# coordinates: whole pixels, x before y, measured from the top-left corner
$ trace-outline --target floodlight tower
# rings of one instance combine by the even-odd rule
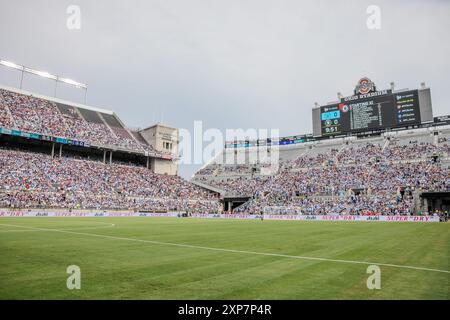
[[[20,89],[22,89],[23,84],[24,72],[40,76],[41,77],[53,80],[55,81],[54,96],[56,97],[57,90],[57,86],[58,82],[62,82],[84,90],[84,102],[86,105],[87,95],[87,85],[70,79],[51,74],[45,71],[41,71],[37,70],[5,60],[0,60],[0,65],[11,68],[21,71],[20,85]]]

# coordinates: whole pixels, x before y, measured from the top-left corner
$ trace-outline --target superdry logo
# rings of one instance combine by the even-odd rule
[[[366,94],[372,91],[375,91],[375,85],[369,78],[365,77],[361,79],[360,79],[357,84],[355,88],[355,94],[359,93],[362,94]]]

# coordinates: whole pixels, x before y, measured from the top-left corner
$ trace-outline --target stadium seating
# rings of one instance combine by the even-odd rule
[[[144,167],[116,164],[104,164],[100,162],[70,158],[53,158],[49,155],[3,149],[0,149],[0,166],[2,170],[0,185],[0,207],[31,208],[69,208],[92,209],[159,210],[169,211],[173,210],[205,213],[218,212],[220,208],[217,194],[208,191],[192,184],[177,176],[161,175],[153,173]]]
[[[235,210],[235,212],[256,213],[271,213],[266,209],[285,207],[297,208],[305,214],[413,214],[417,212],[416,207],[417,195],[424,191],[450,191],[449,153],[450,149],[447,139],[441,139],[440,143],[432,144],[430,136],[422,136],[417,139],[380,138],[375,140],[364,140],[349,144],[343,143],[331,146],[321,147],[317,146],[316,150],[302,148],[297,151],[297,157],[292,157],[292,150],[288,158],[280,156],[279,170],[277,174],[268,176],[251,173],[230,177],[229,172],[243,172],[251,165],[240,164],[229,170],[230,165],[214,161],[196,174],[193,180],[224,190],[227,195],[250,195],[252,199]],[[222,160],[224,155],[220,155],[216,160]],[[436,155],[440,160],[435,162]]]
[[[96,111],[61,104],[28,95],[21,94],[11,91],[0,89],[0,126],[9,129],[16,129],[31,133],[35,133],[52,136],[78,140],[99,145],[123,148],[130,150],[155,152],[155,150],[144,141],[135,139],[137,133],[131,134],[122,125],[115,116],[108,114],[102,114]]]
[[[225,196],[251,197],[249,201],[234,210],[243,213],[300,212],[307,214],[417,214],[418,195],[425,191],[450,191],[450,152],[448,132],[437,139],[421,128],[403,135],[389,134],[373,138],[332,139],[301,144],[292,148],[281,148],[277,165],[256,161],[234,164],[222,161],[227,151],[235,156],[235,150],[226,150],[213,161],[195,174],[193,181],[222,191]],[[176,176],[158,175],[143,167],[113,163],[105,164],[100,162],[70,158],[53,158],[49,155],[13,150],[3,147],[0,151],[0,207],[25,207],[146,210],[189,210],[193,212],[212,213],[221,211],[218,195]],[[0,88],[0,127],[84,141],[101,146],[112,146],[129,150],[156,152],[138,132],[126,129],[115,115],[55,102],[6,90]]]

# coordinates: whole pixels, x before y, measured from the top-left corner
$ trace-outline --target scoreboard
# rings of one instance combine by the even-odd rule
[[[332,136],[358,132],[382,130],[388,128],[405,127],[418,125],[429,120],[431,112],[431,99],[429,95],[429,90],[415,90],[393,92],[390,90],[374,91],[341,98],[339,102],[319,107],[313,110],[313,126],[314,136]],[[423,111],[424,108],[429,110]]]
[[[323,136],[340,134],[348,132],[354,132],[396,127],[400,126],[421,124],[421,122],[418,98],[418,90],[414,90],[405,92],[395,93],[387,92],[383,94],[368,98],[358,99],[345,98],[339,103],[321,107],[321,132]]]

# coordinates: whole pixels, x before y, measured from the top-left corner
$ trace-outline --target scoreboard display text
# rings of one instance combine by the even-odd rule
[[[326,136],[344,134],[348,132],[357,132],[397,127],[421,124],[418,96],[418,90],[413,90],[401,92],[393,93],[389,90],[385,90],[363,95],[358,95],[342,98],[340,103],[320,107],[320,115],[322,136]]]

